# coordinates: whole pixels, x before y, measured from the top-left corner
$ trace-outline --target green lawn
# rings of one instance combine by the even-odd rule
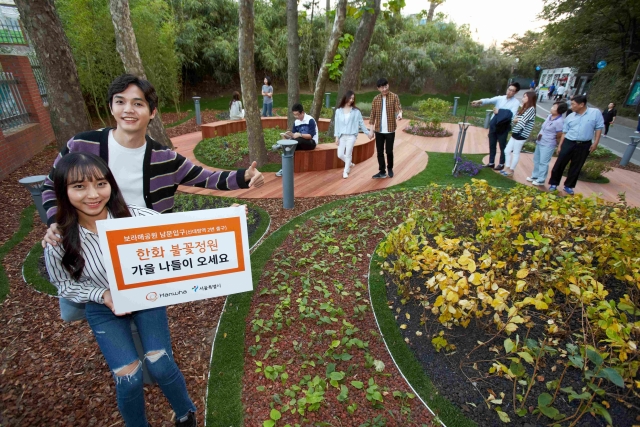
[[[428,152],[429,159],[427,165],[424,170],[410,179],[390,188],[397,189],[402,189],[435,184],[444,186],[449,185],[453,185],[460,186],[471,181],[472,178],[486,180],[490,185],[503,188],[511,188],[517,185],[515,181],[494,172],[490,169],[484,168],[480,169],[479,174],[474,177],[464,176],[456,177],[452,176],[452,171],[454,164],[453,153],[444,153]],[[482,163],[482,159],[486,156],[483,154],[463,155],[464,160],[470,160],[476,163]]]

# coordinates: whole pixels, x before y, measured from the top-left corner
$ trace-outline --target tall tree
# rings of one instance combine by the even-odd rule
[[[336,8],[335,18],[332,31],[327,44],[322,64],[319,70],[315,88],[313,101],[311,111],[311,116],[317,119],[320,117],[324,93],[329,76],[329,66],[333,60],[337,50],[339,41],[343,31],[346,14],[347,4],[347,0],[338,0]]]
[[[264,141],[264,135],[262,129],[255,76],[254,45],[254,25],[255,21],[254,10],[254,0],[239,0],[238,4],[239,12],[239,71],[242,91],[245,104],[249,153],[252,161],[257,161],[258,168],[267,163],[267,154]]]
[[[439,5],[443,4],[445,0],[432,0],[434,1],[430,1],[430,5],[429,10],[427,16],[427,22],[432,22],[433,20],[435,10]]]
[[[291,108],[295,103],[299,102],[300,90],[299,80],[300,74],[299,68],[300,42],[298,31],[298,5],[297,0],[287,0],[287,31],[288,35],[287,48],[287,74],[288,82],[287,86],[288,100],[287,116],[288,118],[288,127],[291,128],[294,123],[294,119]]]
[[[71,137],[80,132],[90,129],[90,125],[86,108],[81,90],[76,67],[68,41],[65,35],[59,18],[56,12],[53,0],[16,0],[16,4],[25,28],[34,47],[42,66],[47,87],[51,120],[58,145],[61,149]]]
[[[146,75],[139,52],[135,35],[131,22],[129,4],[128,0],[110,0],[110,8],[113,25],[115,30],[116,48],[122,60],[126,72],[137,76],[146,80]],[[149,123],[148,132],[151,137],[158,142],[169,147],[173,148],[173,145],[164,128],[159,109],[154,119]]]
[[[313,41],[317,36],[313,31],[314,13],[317,2],[316,0],[310,0],[311,13],[309,25],[309,31],[307,34],[308,50],[307,73],[307,78],[309,86],[309,90],[312,91],[314,90],[313,86],[314,64],[314,59],[313,50],[311,46]]]
[[[367,51],[372,38],[377,18],[380,13],[381,0],[366,0],[363,14],[355,35],[354,40],[350,47],[346,63],[343,70],[338,91],[336,108],[346,90],[355,90],[359,79],[364,57]],[[332,135],[334,127],[335,111],[328,132]]]
[[[328,33],[330,30],[329,11],[330,11],[331,7],[331,0],[326,0],[325,17],[325,29]]]

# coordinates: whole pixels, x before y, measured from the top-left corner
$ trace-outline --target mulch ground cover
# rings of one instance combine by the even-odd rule
[[[5,257],[3,263],[10,282],[10,294],[0,306],[0,322],[3,326],[0,343],[0,425],[7,426],[27,425],[32,426],[110,426],[123,425],[116,404],[114,383],[93,336],[86,322],[66,323],[60,319],[57,299],[35,291],[22,280],[22,265],[30,249],[43,238],[46,228],[35,214],[33,231]],[[190,395],[199,408],[198,417],[202,426],[212,338],[224,303],[224,297],[170,307],[168,313],[175,357],[185,377]],[[50,145],[23,166],[0,182],[0,201],[3,207],[3,220],[0,226],[0,244],[5,242],[17,231],[22,210],[32,203],[29,193],[16,180],[26,176],[48,174],[58,150]],[[271,214],[271,232],[300,213],[341,197],[325,197],[314,199],[297,199],[295,209],[284,211],[281,199],[264,199],[253,202]],[[166,400],[157,386],[145,386],[148,419],[153,426],[172,426],[172,412]]]
[[[274,252],[264,268],[261,280],[256,284],[252,303],[246,321],[245,356],[242,398],[245,410],[244,425],[257,426],[270,419],[272,407],[282,413],[277,425],[332,426],[359,426],[378,417],[386,419],[386,426],[421,426],[431,424],[431,415],[418,399],[396,397],[393,392],[406,393],[412,392],[393,363],[378,331],[368,298],[367,283],[370,255],[388,230],[403,218],[403,212],[414,194],[409,191],[395,195],[371,196],[359,201],[348,200],[338,208],[319,214],[294,230]],[[372,396],[379,392],[380,404]],[[307,400],[301,404],[298,399],[302,396]],[[279,373],[274,379],[271,369]],[[328,384],[332,378],[337,382],[332,385]],[[327,384],[325,390],[319,383]],[[317,375],[318,381],[311,385]]]

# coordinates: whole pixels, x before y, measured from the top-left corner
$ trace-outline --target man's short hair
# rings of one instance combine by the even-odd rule
[[[292,112],[304,113],[304,108],[301,103],[297,103],[292,106]]]
[[[377,87],[379,88],[388,85],[389,82],[388,81],[386,78],[381,78],[377,80]]]
[[[114,95],[124,92],[128,87],[129,85],[133,84],[140,88],[144,95],[145,99],[149,106],[150,112],[151,113],[158,107],[158,96],[153,86],[149,81],[130,74],[123,74],[113,80],[108,89],[108,103],[111,108]]]
[[[567,110],[568,112],[568,106],[566,102],[555,102],[554,105],[557,105],[557,113],[560,115],[564,114]]]
[[[513,82],[508,86],[512,86],[516,88],[516,93],[519,92],[519,91],[521,88],[520,84],[517,82]]]
[[[576,102],[578,104],[587,104],[587,96],[585,95],[577,95],[572,98],[572,101]]]

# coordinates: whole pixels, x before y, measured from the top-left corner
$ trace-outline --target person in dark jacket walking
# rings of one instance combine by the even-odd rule
[[[604,122],[604,133],[603,137],[607,138],[608,131],[610,126],[612,126],[615,121],[617,115],[617,111],[615,108],[615,103],[611,102],[613,103],[609,103],[607,108],[603,110],[602,114]]]

